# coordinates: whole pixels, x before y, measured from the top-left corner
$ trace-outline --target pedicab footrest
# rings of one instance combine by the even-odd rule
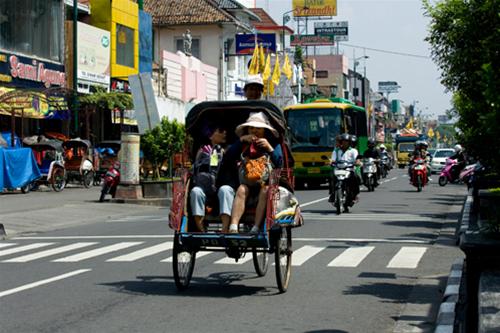
[[[265,234],[250,235],[244,234],[219,234],[191,233],[181,233],[181,240],[184,245],[195,247],[220,247],[225,248],[233,246],[242,247],[247,247],[268,248],[268,241]]]

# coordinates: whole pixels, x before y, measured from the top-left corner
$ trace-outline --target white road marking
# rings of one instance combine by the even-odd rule
[[[294,241],[313,242],[342,242],[365,243],[393,243],[416,244],[430,244],[431,242],[427,240],[410,239],[406,238],[382,239],[346,238],[293,238]]]
[[[48,246],[53,244],[55,243],[34,243],[28,245],[12,248],[0,251],[0,256],[4,256],[20,252],[26,251],[43,247]]]
[[[387,268],[416,268],[419,262],[427,249],[426,247],[402,247],[398,252],[391,260],[387,266]]]
[[[321,202],[326,200],[330,197],[325,197],[323,198],[309,202],[301,204],[300,206],[301,208]]]
[[[18,244],[16,243],[0,243],[0,248],[5,247],[16,245]]]
[[[97,244],[96,242],[79,242],[81,243],[76,243],[60,247],[31,254],[18,257],[3,261],[4,262],[27,262],[38,259],[69,251],[89,246]]]
[[[215,264],[223,264],[236,265],[240,265],[252,260],[254,258],[253,257],[250,251],[249,253],[246,254],[245,257],[238,259],[238,262],[236,262],[234,258],[225,257],[215,262]]]
[[[130,262],[149,256],[165,251],[173,249],[173,242],[166,242],[149,247],[127,254],[106,260],[109,262]]]
[[[303,212],[303,217],[308,219],[321,221],[342,220],[372,221],[433,221],[437,219],[435,218],[426,216],[422,216],[417,214],[389,214],[383,213],[361,214],[349,214],[335,215],[332,211],[332,214],[323,214],[311,212]]]
[[[107,223],[111,223],[116,222],[120,223],[121,222],[134,222],[134,223],[146,221],[144,222],[167,222],[168,220],[168,216],[132,216],[130,217],[126,217],[118,218],[110,220],[106,220]]]
[[[375,247],[371,246],[365,246],[361,247],[350,247],[344,251],[332,261],[327,265],[330,267],[357,267],[361,262],[363,260],[372,252]]]
[[[0,298],[6,296],[26,290],[34,288],[43,285],[60,280],[74,276],[80,274],[90,271],[92,270],[90,269],[81,269],[79,270],[78,270],[67,273],[50,278],[42,280],[28,284],[15,288],[0,292]]]
[[[93,236],[56,236],[50,237],[42,236],[38,237],[34,236],[24,237],[16,237],[11,239],[16,240],[64,240],[79,239],[77,240],[84,239],[135,239],[139,238],[148,239],[169,239],[175,237],[172,235],[110,235],[106,236],[98,235]]]
[[[196,259],[200,258],[209,254],[213,253],[215,252],[207,251],[198,251],[196,254]],[[173,262],[173,257],[168,257],[168,258],[161,260],[161,262]]]
[[[55,260],[52,262],[78,262],[84,260],[102,255],[108,253],[116,251],[133,246],[138,245],[144,242],[122,242],[116,244],[88,251]]]
[[[293,250],[292,261],[292,266],[300,266],[315,255],[324,250],[325,249],[324,247],[304,246],[294,251]]]

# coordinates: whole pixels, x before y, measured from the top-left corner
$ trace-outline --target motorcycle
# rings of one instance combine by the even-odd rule
[[[411,184],[416,187],[418,192],[421,192],[423,187],[428,183],[427,167],[426,164],[425,160],[421,158],[416,158],[412,167],[411,178]]]
[[[376,186],[377,178],[377,166],[375,162],[375,159],[371,158],[364,158],[362,162],[363,164],[362,170],[363,178],[363,182],[366,187],[367,187],[369,192],[374,191],[374,190]]]
[[[478,163],[474,163],[467,166],[460,172],[459,179],[462,182],[466,184],[468,189],[470,189],[472,185],[472,181],[475,171],[479,170],[482,166]]]
[[[333,172],[330,183],[330,192],[334,197],[331,203],[335,206],[337,215],[340,215],[343,206],[345,212],[347,212],[352,200],[352,195],[350,195],[347,180],[352,174],[354,171],[354,165],[345,161],[340,161],[332,164]]]
[[[457,161],[454,159],[449,159],[449,157],[446,161],[446,165],[445,166],[442,170],[439,177],[438,182],[440,186],[445,186],[448,182],[452,183],[456,181],[456,180],[453,174],[452,170],[455,165],[457,165]]]
[[[381,176],[382,178],[386,178],[390,169],[390,160],[388,156],[388,155],[385,154],[381,156],[380,163],[380,168]]]
[[[111,194],[114,198],[116,191],[116,189],[120,181],[120,162],[115,162],[107,171],[104,175],[103,178],[102,188],[99,200],[99,202],[103,202],[106,194]]]

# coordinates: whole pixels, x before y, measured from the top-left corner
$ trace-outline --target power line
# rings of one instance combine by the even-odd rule
[[[401,52],[385,50],[360,46],[350,44],[342,43],[338,43],[341,45],[349,47],[356,48],[373,51],[378,52],[403,56],[419,58],[424,59],[430,59],[430,57],[429,56],[419,55]]]

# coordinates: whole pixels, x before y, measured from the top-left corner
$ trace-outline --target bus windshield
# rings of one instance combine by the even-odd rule
[[[317,151],[334,150],[336,137],[340,133],[342,126],[342,115],[341,110],[337,108],[321,109],[310,108],[312,109],[289,110],[287,116],[288,124],[291,130],[292,144],[292,151],[312,152]]]

